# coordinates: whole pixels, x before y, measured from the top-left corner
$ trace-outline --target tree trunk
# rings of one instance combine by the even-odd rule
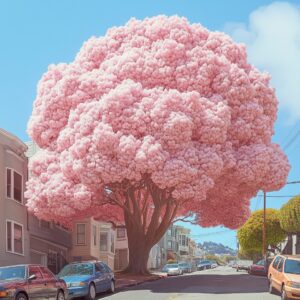
[[[124,215],[124,219],[127,232],[129,253],[129,262],[128,267],[123,271],[126,273],[137,274],[141,275],[150,274],[147,267],[150,251],[154,245],[158,243],[172,222],[176,215],[178,207],[174,200],[171,197],[171,193],[164,190],[161,190],[148,180],[140,189],[130,186],[125,190],[121,196],[121,198],[125,200],[122,205],[122,201],[116,198],[112,200],[123,209]],[[116,192],[116,197],[118,196]]]
[[[150,250],[149,248],[145,246],[145,244],[142,240],[136,243],[130,243],[129,241],[129,262],[128,266],[125,271],[126,273],[137,274],[145,275],[150,273],[149,272],[147,266]]]

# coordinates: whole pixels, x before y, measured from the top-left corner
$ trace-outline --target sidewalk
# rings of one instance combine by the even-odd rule
[[[154,273],[147,275],[133,275],[127,274],[117,273],[115,274],[116,282],[116,288],[117,290],[121,290],[128,287],[135,286],[141,284],[145,282],[155,281],[166,277],[166,275],[162,273]]]

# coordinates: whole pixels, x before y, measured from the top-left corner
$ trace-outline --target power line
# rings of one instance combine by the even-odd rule
[[[288,143],[287,142],[283,148],[283,150],[285,150],[293,144],[300,134],[300,129],[299,129],[294,136],[290,139]]]
[[[267,196],[267,198],[292,198],[297,196],[299,195],[291,195],[287,196],[281,195],[278,196],[274,195],[276,196],[269,195],[271,196]]]
[[[232,232],[232,230],[231,229],[227,229],[225,230],[219,231],[203,234],[193,235],[189,235],[189,237],[198,238],[207,236],[220,234],[228,232]]]
[[[300,123],[300,120],[298,120],[295,124],[291,130],[290,129],[287,135],[286,135],[284,139],[283,139],[281,144],[286,144],[289,139],[290,139],[291,135],[293,135],[293,134],[297,128]]]
[[[289,182],[285,183],[287,184],[299,184],[300,182],[300,181],[291,181]]]
[[[273,195],[275,196],[271,195],[267,196],[269,195],[265,196],[268,198],[290,198],[298,196],[299,195]],[[263,197],[263,195],[259,195],[256,197]]]

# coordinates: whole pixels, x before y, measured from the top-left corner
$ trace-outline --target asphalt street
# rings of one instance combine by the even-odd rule
[[[171,277],[153,282],[145,283],[125,291],[121,291],[113,295],[100,295],[101,299],[122,300],[194,300],[208,300],[212,299],[221,300],[280,300],[280,295],[270,295],[268,292],[268,286],[266,277],[249,275],[245,272],[237,272],[233,269],[229,267],[219,267],[215,269],[197,272],[181,276]]]

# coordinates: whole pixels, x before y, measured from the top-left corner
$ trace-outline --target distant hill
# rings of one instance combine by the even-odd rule
[[[198,243],[198,246],[202,249],[207,253],[211,254],[226,255],[230,255],[234,256],[237,254],[237,250],[235,250],[231,248],[220,243],[216,243],[212,242],[208,241],[210,242]]]

